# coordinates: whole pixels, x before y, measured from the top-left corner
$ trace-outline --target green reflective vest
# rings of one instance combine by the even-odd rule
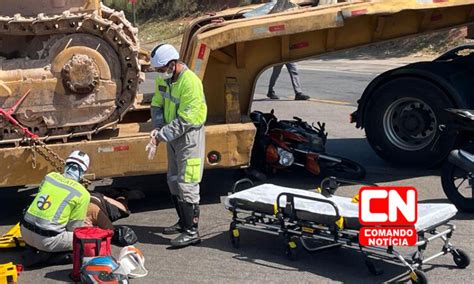
[[[29,207],[25,215],[25,220],[47,230],[63,231],[67,224],[76,221],[83,221],[86,216],[87,210],[90,200],[90,194],[80,183],[64,177],[61,173],[53,172],[46,176],[41,185],[38,193],[34,200]]]
[[[191,71],[186,69],[180,76],[176,82],[170,84],[161,78],[156,77],[155,92],[151,105],[155,107],[163,108],[164,122],[167,124],[174,120],[177,116],[189,123],[193,125],[202,125],[205,123],[207,115],[207,108],[202,83],[198,76]]]

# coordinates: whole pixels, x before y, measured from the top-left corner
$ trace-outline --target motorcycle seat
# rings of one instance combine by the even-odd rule
[[[445,109],[449,112],[456,116],[471,120],[472,121],[474,121],[474,110],[470,109]]]
[[[448,157],[448,161],[462,169],[469,172],[474,172],[474,155],[462,150],[452,150]]]
[[[459,152],[460,156],[461,156],[466,159],[473,163],[474,163],[474,155],[468,152],[463,150],[459,150]]]

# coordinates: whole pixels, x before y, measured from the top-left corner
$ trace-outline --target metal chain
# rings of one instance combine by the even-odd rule
[[[28,138],[30,146],[30,150],[31,150],[34,156],[36,153],[43,157],[56,171],[61,172],[64,170],[65,162],[60,156],[51,149],[47,147],[47,145],[42,141],[38,139],[34,139]],[[84,177],[81,179],[81,183],[86,186],[90,185],[92,182]],[[36,158],[37,157],[33,156],[33,168],[36,168]]]
[[[31,141],[30,143],[31,147],[30,149],[35,153],[36,153],[43,157],[46,161],[52,165],[55,170],[60,172],[64,169],[65,161],[57,154],[54,151],[47,147],[45,143],[37,139],[30,139]]]
[[[28,135],[23,131],[19,125],[14,125],[15,128],[18,128],[14,131],[23,135],[23,141],[27,143],[30,147],[29,149],[32,153],[32,168],[36,169],[37,166],[36,153],[43,157],[56,171],[61,172],[64,170],[65,162],[60,156],[51,149],[42,141],[37,138],[33,137],[28,137]],[[91,181],[83,177],[80,182],[86,187],[92,183]]]

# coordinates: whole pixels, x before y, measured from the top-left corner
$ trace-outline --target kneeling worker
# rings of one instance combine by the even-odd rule
[[[73,151],[66,160],[65,168],[63,174],[56,172],[49,173],[44,179],[41,184],[37,195],[26,212],[21,223],[21,234],[26,244],[40,251],[49,253],[73,251],[73,232],[75,228],[83,226],[83,221],[86,216],[87,210],[90,200],[90,194],[79,182],[89,167],[90,160],[88,155],[80,151]]]
[[[154,129],[151,135],[150,143],[156,145],[161,142],[167,142],[167,152],[168,164],[167,181],[179,219],[176,225],[164,229],[165,234],[182,233],[170,242],[173,247],[181,247],[200,242],[198,231],[199,212],[199,184],[201,180],[203,169],[205,145],[205,136],[204,125],[207,115],[207,108],[202,83],[198,76],[187,68],[185,64],[179,61],[179,54],[175,48],[168,44],[162,44],[154,48],[151,55],[151,64],[159,74],[156,80],[156,92],[152,100],[151,109],[152,120]]]

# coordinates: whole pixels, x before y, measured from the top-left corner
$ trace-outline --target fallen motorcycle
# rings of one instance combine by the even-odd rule
[[[474,212],[474,153],[474,121],[474,110],[452,109],[446,109],[451,118],[450,122],[445,125],[441,125],[440,128],[442,135],[463,135],[461,141],[466,141],[460,148],[451,151],[443,167],[441,178],[443,190],[450,201],[461,211]]]
[[[274,172],[278,170],[285,169],[295,166],[304,168],[312,174],[326,176],[332,176],[349,179],[362,179],[365,175],[365,169],[357,163],[348,159],[332,155],[325,152],[325,146],[327,139],[327,135],[324,122],[310,125],[299,117],[294,117],[293,120],[277,120],[273,110],[269,113],[264,113],[257,111],[251,112],[251,118],[257,128],[256,140],[254,146],[252,154],[252,166],[269,172]]]

